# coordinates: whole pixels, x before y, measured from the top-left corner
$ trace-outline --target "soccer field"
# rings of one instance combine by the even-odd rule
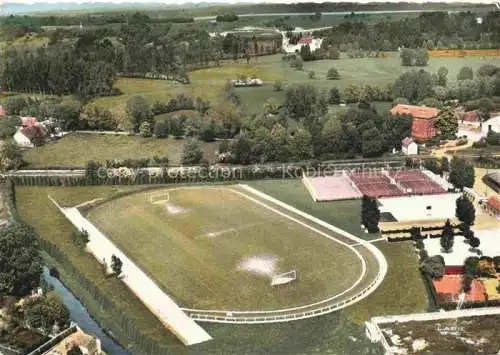
[[[331,238],[326,237],[312,226],[290,218],[286,215],[265,207],[237,187],[193,187],[157,190],[137,193],[108,201],[90,210],[87,217],[183,307],[202,309],[233,310],[267,310],[294,307],[321,301],[342,293],[352,287],[365,286],[366,279],[362,259],[353,249]],[[272,276],[295,269],[298,277],[295,282],[278,287],[270,286]],[[161,196],[151,201],[152,194]],[[162,196],[161,191],[169,191]]]

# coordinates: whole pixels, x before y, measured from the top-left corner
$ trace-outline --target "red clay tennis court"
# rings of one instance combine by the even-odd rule
[[[437,194],[446,193],[447,191],[439,185],[430,179],[427,175],[422,172],[418,170],[408,170],[404,171],[395,171],[388,173],[392,178],[403,187],[406,192],[419,195],[426,194]]]
[[[462,279],[462,275],[445,275],[442,279],[432,281],[436,292],[436,300],[438,305],[447,304],[452,304],[457,302],[459,296],[463,289]],[[469,303],[482,302],[486,301],[486,290],[481,280],[474,279],[471,284],[471,290],[465,294],[465,298],[464,301]]]
[[[383,172],[375,171],[370,171],[368,172],[356,172],[349,175],[350,179],[354,182],[361,193],[374,198],[383,197],[400,196],[404,194],[396,185],[392,184],[390,180]]]

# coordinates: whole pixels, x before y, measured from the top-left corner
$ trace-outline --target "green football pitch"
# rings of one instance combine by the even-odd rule
[[[136,193],[104,202],[89,211],[87,217],[183,307],[202,309],[233,310],[268,310],[300,306],[320,301],[342,293],[360,282],[365,282],[363,276],[362,258],[351,248],[337,241],[331,232],[328,238],[317,230],[318,226],[276,210],[277,206],[258,201],[236,186],[220,187],[195,187],[160,189]],[[273,275],[295,270],[297,274],[297,281],[278,287],[270,286]]]

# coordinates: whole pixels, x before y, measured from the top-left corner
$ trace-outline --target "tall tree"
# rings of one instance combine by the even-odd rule
[[[183,165],[194,165],[199,164],[203,157],[202,144],[199,140],[191,138],[185,141],[182,154],[181,161]]]
[[[134,96],[127,101],[127,111],[129,115],[131,121],[133,132],[138,133],[141,123],[152,120],[152,112],[150,106],[142,96]]]
[[[436,120],[435,125],[436,129],[438,130],[440,139],[445,140],[451,140],[456,139],[456,135],[458,132],[458,121],[454,113],[451,109],[445,109],[440,112]]]
[[[114,274],[118,277],[119,277],[122,272],[122,269],[123,263],[120,258],[113,254],[111,258],[111,268]]]
[[[450,164],[450,170],[449,181],[457,188],[462,189],[465,187],[473,188],[475,177],[474,167],[464,159],[460,158],[454,157]]]
[[[448,219],[445,224],[441,235],[440,243],[442,248],[448,253],[452,250],[454,242],[454,235],[450,220]]]
[[[39,285],[40,277],[42,270],[42,260],[39,251],[39,245],[38,236],[34,230],[30,227],[19,223],[12,223],[4,226],[0,233],[0,264],[0,294],[16,296],[24,296],[30,293],[33,289]]]
[[[362,199],[361,212],[361,223],[365,226],[369,233],[375,233],[379,231],[378,223],[380,219],[380,211],[376,199],[363,195]]]
[[[465,195],[461,195],[456,201],[456,217],[468,227],[474,224],[475,218],[475,209],[473,204]]]
[[[473,72],[472,68],[468,66],[463,66],[465,67],[462,67],[457,75],[457,80],[468,80],[466,79],[472,80],[473,78]]]

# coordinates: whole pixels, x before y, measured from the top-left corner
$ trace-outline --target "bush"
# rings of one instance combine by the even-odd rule
[[[154,136],[157,138],[167,138],[169,135],[169,126],[167,123],[163,122],[157,122],[154,127]]]
[[[278,92],[283,90],[282,86],[282,82],[278,80],[279,81],[275,81],[273,87],[274,91]]]
[[[487,139],[481,138],[479,141],[473,142],[472,147],[475,148],[482,149],[480,148],[485,148],[489,145],[488,144],[486,140]]]
[[[420,265],[420,270],[427,275],[433,279],[439,279],[443,277],[445,272],[445,263],[444,258],[440,255],[435,255],[424,260]]]
[[[145,138],[148,138],[152,136],[152,132],[151,125],[148,121],[141,123],[139,131],[140,131],[140,135]]]
[[[313,71],[309,71],[308,74],[308,78],[311,79],[315,79],[315,72]]]
[[[335,68],[330,68],[327,73],[327,80],[338,80],[340,79],[340,75],[337,69]]]

